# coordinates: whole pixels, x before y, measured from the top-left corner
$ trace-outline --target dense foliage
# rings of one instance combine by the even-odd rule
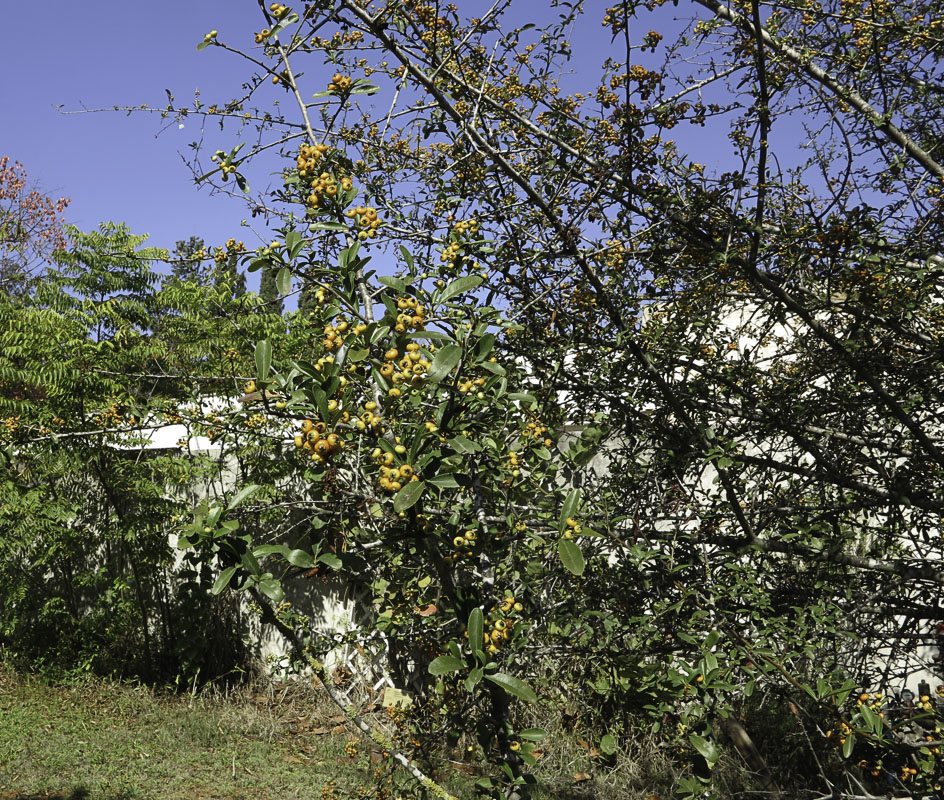
[[[217,412],[213,436],[223,450],[255,454],[235,497],[206,496],[180,535],[195,565],[217,571],[213,590],[245,590],[290,641],[294,660],[332,684],[318,659],[333,646],[283,599],[313,575],[329,569],[370,596],[373,627],[384,634],[390,673],[416,699],[394,743],[357,721],[435,794],[443,793],[418,767],[432,742],[460,743],[484,768],[483,793],[525,793],[545,734],[530,725],[534,706],[589,731],[604,758],[648,728],[679,753],[672,780],[679,797],[734,791],[711,776],[723,750],[734,749],[747,761],[755,788],[770,792],[926,792],[938,787],[939,698],[912,675],[918,664],[929,669],[941,607],[942,350],[940,141],[942,10],[936,3],[687,3],[691,21],[679,27],[659,2],[614,5],[550,2],[550,22],[524,24],[520,4],[504,0],[482,9],[407,0],[378,4],[339,0],[264,8],[259,32],[211,31],[199,46],[245,56],[250,72],[237,99],[162,111],[220,122],[220,150],[194,167],[201,181],[237,186],[279,232],[276,241],[245,252],[232,243],[212,255],[218,273],[231,276],[237,262],[265,273],[281,295],[302,294],[288,335],[235,310],[217,341],[236,347],[242,368],[160,357],[146,372],[249,377],[242,404]],[[280,189],[252,195],[253,164],[280,152]],[[697,149],[707,141],[731,146],[716,170]],[[95,349],[120,329],[109,321],[106,334],[77,333]],[[227,289],[220,306],[258,301]],[[131,322],[138,337],[152,316]]]

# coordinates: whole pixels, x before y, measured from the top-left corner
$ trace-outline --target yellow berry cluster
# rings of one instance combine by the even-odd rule
[[[315,365],[315,370],[319,372],[323,371],[325,366],[333,364],[335,360],[333,356],[330,355],[319,358]]]
[[[265,418],[262,414],[256,413],[244,420],[243,425],[251,430],[261,430],[265,424]]]
[[[827,730],[826,735],[826,739],[835,739],[837,746],[841,746],[845,743],[846,739],[852,732],[852,729],[845,721],[841,721],[839,730]]]
[[[510,640],[514,622],[513,617],[523,611],[523,605],[512,596],[506,596],[500,605],[492,608],[489,616],[488,625],[492,629],[484,631],[483,640],[486,651],[489,655],[494,655],[498,652],[500,647]]]
[[[289,8],[284,5],[277,3],[270,3],[269,9],[275,19],[281,19],[289,13]]]
[[[327,424],[320,420],[314,422],[308,418],[301,422],[301,432],[294,437],[294,442],[296,447],[310,453],[311,459],[317,463],[326,461],[331,455],[342,450],[344,445],[339,435],[333,431],[329,433]]]
[[[484,386],[485,380],[482,376],[474,379],[464,379],[460,381],[457,387],[460,392],[467,393],[477,390]]]
[[[378,229],[383,225],[376,209],[372,207],[359,206],[346,210],[345,215],[347,218],[355,220],[356,225],[359,229],[358,236],[359,241],[365,241],[369,238],[378,236]]]
[[[358,754],[358,745],[357,741],[353,740],[348,740],[344,746],[344,754],[350,758],[355,758]]]
[[[566,528],[563,534],[564,538],[568,539],[572,539],[574,535],[582,533],[583,529],[578,520],[572,517],[568,517],[566,520]]]
[[[245,252],[246,248],[242,241],[237,241],[233,238],[229,238],[225,244],[225,251],[223,247],[217,247],[214,256],[214,260],[217,264],[225,262],[231,254],[239,254]]]
[[[97,419],[102,426],[115,425],[119,424],[125,421],[125,415],[123,407],[115,402],[106,410],[97,416]],[[130,417],[128,421],[134,423],[134,417]]]
[[[508,458],[508,469],[510,470],[512,477],[520,477],[520,457],[518,452],[510,451]]]
[[[529,438],[539,439],[546,433],[547,427],[540,423],[540,421],[536,422],[532,421],[527,423],[526,427],[522,432],[522,437],[526,439]]]
[[[883,693],[875,693],[871,695],[867,692],[863,692],[859,696],[856,702],[856,707],[861,707],[864,705],[868,705],[870,709],[883,718],[885,713],[881,711],[883,703],[884,697]]]
[[[313,294],[313,299],[318,305],[322,305],[326,302],[327,296],[326,287],[320,284]]]
[[[419,344],[410,341],[405,347],[406,351],[401,358],[398,348],[389,348],[384,355],[385,362],[379,369],[380,374],[392,382],[393,386],[389,391],[390,397],[399,397],[402,393],[401,384],[408,384],[415,387],[422,385],[425,375],[431,364],[421,351]]]
[[[352,422],[358,431],[364,432],[369,429],[378,434],[383,428],[383,418],[373,413],[377,408],[377,403],[374,401],[370,401],[364,404],[365,411],[357,418]]]
[[[868,761],[862,758],[857,765],[863,769],[868,770],[873,777],[876,777],[880,775],[883,767],[883,764],[881,760],[876,761],[875,763],[870,765]]]
[[[592,258],[597,263],[607,267],[615,271],[621,270],[625,265],[629,257],[629,252],[618,240],[608,239],[604,244],[604,248],[593,254]]]
[[[475,219],[457,221],[454,230],[457,237],[451,242],[441,251],[440,260],[448,270],[455,270],[461,265],[463,243],[460,239],[467,235],[473,235],[477,233],[479,229],[479,222]]]
[[[340,73],[336,73],[332,78],[327,91],[336,92],[343,92],[349,89],[352,84],[352,77]]]
[[[260,44],[264,42],[271,34],[271,29],[265,28],[259,32],[254,35],[254,40],[256,44]]]
[[[324,334],[323,347],[326,352],[330,353],[341,348],[344,341],[343,336],[350,328],[348,321],[342,319],[335,325],[330,324],[324,327]]]
[[[452,544],[455,549],[453,553],[446,557],[447,561],[454,563],[464,558],[471,558],[473,555],[473,549],[476,543],[476,531],[473,529],[469,529],[453,538]]]
[[[327,785],[323,786],[321,793],[322,800],[340,800],[340,795],[336,781],[332,780]]]
[[[539,421],[527,423],[522,432],[522,438],[527,439],[531,438],[535,440],[540,440],[546,433],[548,428]],[[543,445],[546,447],[551,447],[553,443],[550,438],[543,438]]]
[[[218,32],[217,30],[212,30],[204,36],[204,42],[208,43],[217,38]]]
[[[215,163],[224,160],[220,167],[221,172],[224,178],[229,174],[236,171],[236,165],[228,163],[225,163],[226,159],[226,153],[221,150],[217,150],[211,158],[211,161]]]
[[[377,447],[372,452],[372,458],[379,463],[379,478],[378,485],[382,490],[392,493],[399,491],[405,483],[420,480],[412,465],[408,464],[396,465],[396,454]],[[399,443],[394,450],[401,455],[406,454],[406,447]]]
[[[934,733],[930,733],[926,734],[925,739],[928,742],[939,742],[941,738],[941,734],[942,730],[939,726],[935,726]],[[932,754],[937,755],[941,752],[939,745],[934,745],[929,748]]]
[[[306,204],[313,209],[318,208],[324,200],[336,197],[338,190],[338,183],[334,175],[327,172],[323,172],[312,180],[311,188],[311,192],[306,199]]]
[[[419,330],[423,330],[425,323],[425,307],[418,302],[414,297],[405,296],[397,298],[396,302],[399,313],[396,318],[396,323],[393,330],[398,333],[404,333],[412,328]]]
[[[322,144],[309,145],[303,143],[300,148],[296,161],[298,172],[300,177],[304,178],[314,175],[325,153],[330,149],[328,145]]]

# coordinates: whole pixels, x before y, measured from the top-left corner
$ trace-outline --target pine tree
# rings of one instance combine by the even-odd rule
[[[259,293],[260,297],[268,306],[272,313],[282,314],[284,309],[282,299],[277,286],[275,269],[268,267],[263,267],[261,272]]]
[[[202,270],[202,260],[206,255],[204,238],[195,236],[191,236],[188,240],[178,240],[173,253],[173,261],[171,267],[173,276],[182,282],[191,281],[200,281]]]

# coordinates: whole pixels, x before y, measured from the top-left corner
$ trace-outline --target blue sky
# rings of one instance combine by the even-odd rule
[[[108,3],[97,0],[49,0],[35,16],[23,16],[23,4],[0,3],[0,28],[7,32],[0,60],[5,78],[0,87],[0,103],[6,122],[0,142],[0,153],[23,163],[36,186],[49,195],[71,197],[67,219],[82,229],[90,229],[107,220],[126,222],[134,233],[149,233],[151,245],[172,248],[176,241],[196,234],[214,246],[233,236],[252,247],[259,241],[239,224],[249,211],[237,200],[198,189],[180,155],[200,134],[200,120],[191,116],[182,129],[152,113],[61,113],[56,106],[70,112],[116,106],[166,105],[165,88],[173,91],[180,105],[191,104],[196,89],[207,104],[234,96],[248,69],[236,56],[211,47],[199,53],[195,47],[209,29],[219,29],[221,39],[248,44],[262,21],[255,0],[215,0]],[[607,51],[609,39],[598,23],[606,3],[594,1],[586,29],[596,31],[593,42],[574,42],[574,53],[590,60],[571,62],[579,80],[581,68],[591,70],[584,81],[589,86]],[[659,9],[667,42],[671,17],[688,15],[684,7]],[[723,158],[729,146],[723,141],[707,144],[707,156]],[[548,18],[545,5],[531,0],[515,8],[525,12],[542,7],[541,17]],[[481,1],[458,2],[462,14],[480,12]],[[272,87],[271,98],[285,95]],[[228,134],[224,141],[235,144],[235,137]]]
[[[241,239],[239,222],[246,214],[241,203],[197,190],[179,154],[199,134],[199,125],[190,123],[181,131],[175,123],[162,132],[158,115],[106,113],[62,115],[55,106],[71,111],[129,105],[166,105],[165,87],[172,89],[183,104],[191,101],[196,88],[205,96],[230,95],[240,86],[235,58],[216,50],[196,51],[196,45],[210,28],[248,31],[258,29],[259,10],[255,2],[213,0],[112,3],[89,0],[80,3],[55,0],[42,4],[42,11],[32,19],[22,14],[23,4],[0,3],[0,29],[7,32],[0,57],[5,78],[0,85],[0,107],[6,120],[0,140],[0,153],[22,162],[38,188],[50,195],[71,197],[67,220],[86,230],[108,220],[127,222],[134,233],[151,233],[150,244],[172,248],[177,239],[200,234],[209,242],[220,242],[233,235]]]

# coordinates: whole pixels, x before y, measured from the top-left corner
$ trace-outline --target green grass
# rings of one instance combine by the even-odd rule
[[[365,798],[392,774],[392,761],[381,759],[346,721],[325,693],[301,679],[284,685],[263,685],[222,693],[210,690],[191,695],[164,693],[145,687],[91,679],[71,685],[53,685],[36,677],[16,675],[0,666],[0,800],[240,800],[253,798],[287,800],[343,800]],[[542,756],[533,770],[538,782],[535,800],[640,800],[653,796],[671,797],[679,772],[668,751],[653,736],[637,732],[621,741],[618,755],[606,760],[579,733],[562,731],[555,716],[545,709],[544,719],[537,709],[522,725],[546,728],[551,734],[541,746]],[[472,785],[479,771],[473,765],[458,763],[463,748],[442,747],[437,756],[441,768],[431,775],[459,797],[474,797]],[[400,770],[382,797],[420,797],[410,779]],[[369,721],[390,733],[389,722],[379,709],[364,708]],[[744,782],[741,767],[727,759],[724,769],[734,786]],[[349,742],[356,743],[357,756],[344,751]]]
[[[302,682],[292,688],[237,691],[225,697],[206,693],[195,696],[162,695],[146,688],[96,681],[70,686],[53,686],[34,678],[15,676],[0,669],[0,799],[48,797],[60,800],[104,800],[226,798],[309,798],[320,795],[320,788],[332,780],[345,787],[369,782],[367,757],[351,759],[344,754],[344,744],[355,736],[342,725],[335,709]]]

